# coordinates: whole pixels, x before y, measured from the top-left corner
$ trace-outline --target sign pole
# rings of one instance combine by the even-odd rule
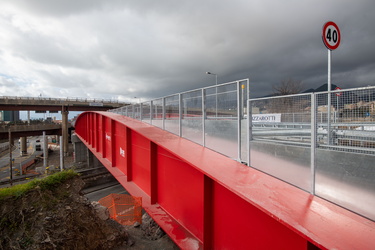
[[[327,110],[327,145],[331,145],[332,144],[331,131],[331,54],[332,50],[333,50],[337,49],[340,44],[341,36],[340,31],[336,23],[329,21],[324,24],[322,32],[322,39],[325,46],[327,47],[328,51],[328,81],[327,83],[328,87]]]
[[[331,52],[332,52],[329,48],[328,50],[328,79],[327,83],[328,87],[328,92],[327,111],[327,145],[331,145],[331,124]]]

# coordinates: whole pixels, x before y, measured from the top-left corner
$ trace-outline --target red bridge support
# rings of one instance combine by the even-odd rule
[[[226,157],[209,149],[152,126],[124,116],[105,112],[87,112],[80,115],[76,122],[76,133],[85,144],[132,195],[143,197],[144,208],[181,249],[362,249],[375,249],[375,223],[369,220],[281,181]]]

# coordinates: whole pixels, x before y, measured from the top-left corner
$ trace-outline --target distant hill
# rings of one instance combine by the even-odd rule
[[[313,88],[303,91],[302,93],[306,93],[319,92],[328,91],[328,84],[326,83],[315,89],[311,89]],[[338,86],[334,84],[331,84],[331,90],[336,90],[334,89]]]

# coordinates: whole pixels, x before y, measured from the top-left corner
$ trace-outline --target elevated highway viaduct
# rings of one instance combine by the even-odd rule
[[[68,117],[69,111],[105,111],[111,109],[117,108],[128,105],[129,103],[120,102],[118,101],[98,99],[70,98],[56,98],[34,97],[26,97],[6,96],[2,96],[0,99],[0,110],[8,111],[12,110],[17,111],[53,111],[57,112],[60,111],[62,115],[62,120],[61,129],[61,133],[63,137],[63,145],[64,155],[67,155],[68,151]],[[34,131],[35,130],[30,130],[30,132]]]

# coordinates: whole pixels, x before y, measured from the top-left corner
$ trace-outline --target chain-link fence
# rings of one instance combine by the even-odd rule
[[[249,150],[248,161],[249,165],[274,176],[300,188],[324,198],[365,216],[375,221],[375,154],[375,87],[367,87],[345,90],[255,99],[249,100],[249,117],[252,117],[249,126]]]
[[[246,161],[247,157],[246,138],[247,131],[246,126],[246,107],[249,96],[249,79],[242,80],[231,82],[194,90],[173,95],[115,109],[110,112],[121,114],[148,123],[212,149],[240,161]]]

